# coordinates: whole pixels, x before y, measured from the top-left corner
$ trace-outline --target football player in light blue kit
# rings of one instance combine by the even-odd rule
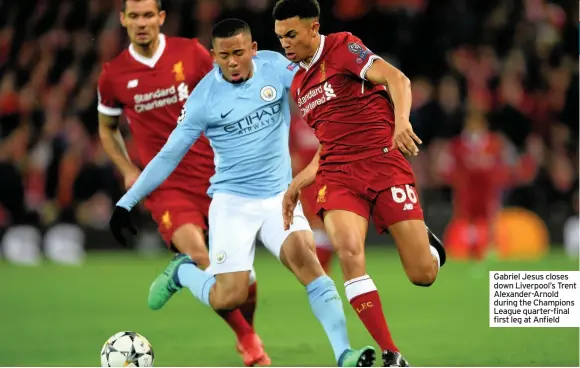
[[[117,204],[110,223],[113,234],[122,237],[122,229],[132,229],[129,212],[137,203],[166,179],[195,141],[203,133],[208,137],[215,152],[216,175],[212,177],[208,194],[212,197],[209,213],[209,223],[211,271],[199,269],[187,255],[178,255],[150,286],[149,305],[152,309],[160,309],[175,292],[184,287],[188,287],[197,299],[217,310],[235,308],[246,300],[257,238],[290,270],[305,287],[313,312],[322,325],[330,341],[339,366],[372,366],[376,354],[371,346],[356,350],[350,348],[342,303],[334,283],[324,272],[316,257],[313,235],[300,206],[295,209],[293,223],[289,231],[284,230],[282,211],[282,198],[292,178],[288,143],[289,135],[290,112],[288,91],[297,66],[279,54],[271,51],[257,51],[257,43],[252,41],[249,26],[241,20],[227,19],[215,25],[212,36],[212,54],[219,67],[214,68],[196,87],[186,102],[176,127],[163,148],[145,169],[134,185]]]

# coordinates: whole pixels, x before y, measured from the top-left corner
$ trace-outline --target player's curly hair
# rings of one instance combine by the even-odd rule
[[[300,19],[319,18],[320,14],[320,7],[317,0],[279,0],[274,7],[272,15],[274,19],[280,21],[298,16]]]
[[[235,36],[241,33],[248,33],[251,37],[251,33],[250,26],[246,22],[240,19],[234,18],[228,18],[222,20],[215,24],[212,30],[212,40],[215,40],[215,38],[227,38]]]
[[[162,0],[156,0],[156,3],[159,11],[163,10],[163,7]],[[126,8],[126,5],[127,1],[131,1],[129,0],[122,0],[122,12],[125,12]],[[138,0],[131,0],[133,1],[140,1]]]

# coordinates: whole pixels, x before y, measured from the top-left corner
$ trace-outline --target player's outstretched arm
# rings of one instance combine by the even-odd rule
[[[130,211],[137,203],[164,182],[174,170],[193,144],[200,136],[205,128],[203,114],[205,105],[194,101],[199,101],[199,93],[194,90],[183,107],[182,112],[177,121],[177,126],[173,131],[162,149],[148,164],[135,183],[123,197],[117,203],[109,223],[112,234],[121,244],[125,245],[126,241],[122,230],[127,229],[136,235],[136,230],[130,219]]]
[[[126,188],[130,187],[140,174],[140,170],[133,164],[128,155],[124,140],[119,129],[119,118],[116,116],[110,116],[100,113],[98,114],[99,130],[99,136],[104,149],[106,153],[111,160],[120,171],[124,178]]]
[[[184,120],[174,130],[169,137],[167,142],[157,155],[148,164],[132,187],[118,202],[116,206],[124,208],[129,211],[142,199],[149,194],[165,181],[174,170],[193,144],[200,136],[202,132],[193,122],[188,122],[180,116],[180,120]]]
[[[417,155],[419,151],[416,144],[422,143],[418,136],[413,131],[410,121],[410,114],[412,101],[411,86],[411,82],[402,72],[392,65],[382,59],[376,59],[366,73],[366,79],[373,83],[386,86],[389,92],[394,105],[395,117],[395,131],[393,137],[393,143],[391,149],[398,148],[406,155]]]

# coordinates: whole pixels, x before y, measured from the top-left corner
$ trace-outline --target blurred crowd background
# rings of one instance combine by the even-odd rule
[[[578,2],[573,0],[330,0],[322,2],[322,33],[348,30],[362,39],[369,48],[403,70],[412,81],[413,93],[412,124],[423,142],[421,155],[411,160],[415,169],[427,222],[442,234],[458,210],[456,197],[471,188],[472,197],[485,188],[485,176],[473,184],[459,174],[455,147],[477,145],[483,137],[493,137],[493,154],[501,158],[496,176],[503,178],[490,186],[498,193],[498,207],[517,207],[529,210],[541,219],[549,232],[550,244],[578,244],[578,125],[578,34]],[[124,30],[119,23],[120,0],[21,0],[0,2],[0,226],[6,234],[12,226],[31,226],[43,232],[65,223],[72,243],[83,237],[73,226],[97,233],[106,233],[111,208],[122,193],[122,180],[101,148],[98,136],[96,85],[102,63],[114,58],[129,43]],[[221,18],[233,16],[247,20],[261,49],[280,50],[274,31],[271,10],[274,2],[266,0],[164,0],[167,20],[163,30],[164,34],[198,38],[207,46],[212,25]],[[488,155],[477,155],[463,170],[487,165]],[[110,237],[95,237],[100,245],[111,244]]]

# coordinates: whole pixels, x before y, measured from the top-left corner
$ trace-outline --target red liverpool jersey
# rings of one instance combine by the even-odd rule
[[[322,36],[320,45],[309,66],[301,62],[301,69],[297,72],[291,87],[291,94],[296,101],[305,120],[315,131],[317,137],[322,145],[321,164],[330,163],[349,162],[378,155],[388,151],[391,143],[394,126],[394,112],[385,87],[381,85],[375,85],[365,80],[366,72],[378,57],[362,44],[361,40],[346,31]]]
[[[104,65],[98,84],[99,103],[98,110],[102,114],[112,116],[125,115],[136,143],[141,164],[146,165],[161,149],[175,127],[183,105],[196,85],[213,67],[211,55],[197,40],[164,36],[160,34],[160,45],[151,59],[141,56],[131,46],[110,62]],[[180,188],[190,190],[197,188],[205,191],[209,185],[209,179],[214,173],[213,151],[206,137],[202,136],[192,147],[175,170],[160,188]]]
[[[455,138],[451,141],[442,172],[454,190],[454,198],[455,216],[463,218],[489,218],[499,209],[502,191],[506,188],[510,180],[510,165],[506,157],[506,148],[500,136],[494,133],[485,134],[471,137],[465,134]]]

